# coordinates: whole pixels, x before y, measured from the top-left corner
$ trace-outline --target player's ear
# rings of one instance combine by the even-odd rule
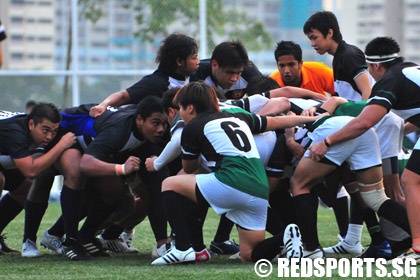
[[[33,131],[35,127],[35,123],[33,119],[30,119],[28,122],[28,127],[30,131]]]
[[[137,127],[141,127],[142,126],[144,121],[140,114],[139,113],[136,117],[136,121],[135,119]]]
[[[186,111],[191,114],[192,113],[196,112],[195,111],[195,109],[194,105],[190,104],[188,105],[187,106]]]
[[[327,36],[326,37],[330,39],[333,37],[334,33],[333,29],[331,27],[328,31]]]

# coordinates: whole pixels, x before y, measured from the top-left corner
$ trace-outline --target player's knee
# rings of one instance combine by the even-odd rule
[[[362,185],[360,189],[360,194],[365,204],[374,211],[377,212],[381,205],[386,201],[390,199],[390,198],[386,196],[385,191],[386,190],[382,187],[378,189],[365,190],[364,191]]]

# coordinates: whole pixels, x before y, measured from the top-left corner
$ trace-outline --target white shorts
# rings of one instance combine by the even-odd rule
[[[260,158],[263,163],[264,167],[267,167],[267,165],[271,156],[277,140],[277,136],[275,132],[273,131],[269,131],[258,134],[253,134],[254,138],[258,151]]]
[[[379,142],[381,154],[381,159],[386,159],[392,157],[397,157],[402,148],[403,134],[403,130],[404,120],[393,112],[389,112],[374,126]]]
[[[264,199],[239,191],[221,182],[215,177],[214,173],[207,174],[200,174],[196,175],[196,181],[199,189],[203,196],[216,213],[220,215],[226,213],[227,218],[244,229],[253,230],[264,230],[266,226],[268,201]]]
[[[371,128],[359,137],[331,146],[325,156],[329,160],[339,166],[344,162],[348,163],[351,170],[359,170],[376,166],[381,164],[381,155],[379,146],[379,142],[374,129]],[[354,118],[353,117],[345,116],[337,116],[328,119],[321,125],[312,132],[308,133],[308,137],[312,140],[312,144],[322,141],[328,136],[334,133],[343,127]],[[305,151],[305,157],[309,157],[310,150]]]

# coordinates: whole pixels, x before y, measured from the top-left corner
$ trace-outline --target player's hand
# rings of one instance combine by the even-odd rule
[[[95,106],[90,109],[89,114],[91,117],[95,118],[99,116],[106,110],[106,106],[99,104]]]
[[[302,146],[297,142],[292,139],[286,141],[287,146],[290,151],[297,159],[301,159],[303,155],[305,152],[305,148]]]
[[[154,162],[157,158],[157,156],[154,156],[147,158],[145,162],[145,164],[147,171],[151,172],[155,172],[156,171],[154,167]]]
[[[141,162],[139,158],[134,156],[130,156],[126,161],[124,164],[125,166],[125,174],[127,175],[137,171],[140,169],[140,162]]]
[[[315,116],[316,112],[316,108],[315,107],[311,107],[309,108],[308,108],[302,111],[301,115],[304,116]]]
[[[58,143],[62,147],[65,149],[67,149],[71,147],[72,145],[76,143],[76,137],[74,133],[70,132],[67,133],[61,137]]]
[[[316,143],[309,148],[310,152],[309,158],[310,157],[312,160],[316,161],[320,161],[328,151],[328,147],[325,145],[324,141],[321,140]]]

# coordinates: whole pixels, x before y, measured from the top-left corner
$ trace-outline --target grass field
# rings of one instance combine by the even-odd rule
[[[40,279],[44,280],[51,279],[261,279],[254,273],[254,264],[245,264],[230,260],[225,256],[216,256],[212,258],[211,263],[204,264],[155,267],[150,265],[151,261],[150,252],[155,242],[148,221],[136,227],[136,233],[133,245],[140,250],[140,254],[112,254],[112,258],[95,259],[88,262],[72,262],[61,256],[53,254],[44,248],[39,248],[44,255],[35,259],[22,258],[19,252],[0,256],[0,279]],[[336,236],[338,231],[332,211],[324,208],[319,208],[319,234],[322,245],[326,247],[335,244],[337,240]],[[23,223],[23,214],[21,214],[4,231],[7,235],[6,243],[10,246],[20,249],[22,245]],[[59,204],[50,204],[38,234],[38,239],[46,229],[53,224],[60,212]],[[204,230],[206,244],[209,244],[213,237],[218,221],[218,217],[213,211],[209,211]],[[366,246],[369,242],[368,234],[364,230],[362,244]],[[274,279],[278,278],[275,264],[272,275],[267,279]],[[238,241],[237,232],[233,230],[231,237]],[[331,279],[340,279],[337,273]],[[417,275],[420,275],[420,270],[417,266]],[[333,256],[337,257],[350,257],[348,256]],[[411,278],[398,278],[402,280]],[[370,279],[380,279],[374,277]]]

